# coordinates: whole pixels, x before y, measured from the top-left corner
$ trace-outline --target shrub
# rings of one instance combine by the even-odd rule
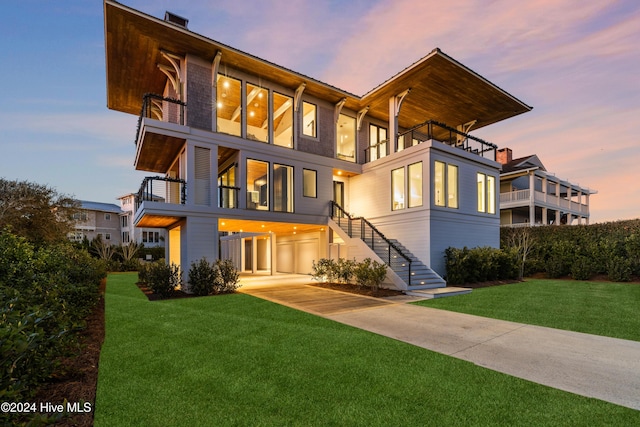
[[[182,275],[178,266],[172,263],[170,264],[166,263],[164,259],[159,260],[150,264],[148,272],[147,283],[154,293],[158,295],[162,298],[170,297],[172,294],[181,283]]]
[[[200,296],[205,296],[212,293],[217,279],[219,275],[219,271],[215,264],[213,265],[208,263],[204,257],[197,262],[192,263],[188,275],[189,291]]]
[[[317,263],[314,260],[312,263],[312,279],[320,281],[326,283],[332,283],[338,275],[338,271],[337,264],[334,260],[325,258],[321,258]]]
[[[631,261],[625,258],[617,256],[610,259],[607,266],[608,276],[609,280],[616,282],[627,282],[631,280],[632,270],[632,265]]]
[[[502,250],[490,247],[481,247],[470,249],[466,247],[462,249],[450,247],[445,250],[445,254],[447,275],[447,281],[451,284],[460,284],[509,279],[515,279],[518,277],[520,268],[520,258],[516,249],[510,249]]]
[[[214,293],[218,294],[223,293],[231,293],[236,291],[239,287],[239,274],[237,269],[230,259],[216,261],[218,280],[215,281]]]
[[[359,285],[369,287],[376,293],[386,276],[387,268],[385,264],[367,258],[359,263],[355,264],[353,271],[356,280]]]
[[[574,261],[571,267],[571,275],[573,279],[578,280],[590,280],[594,273],[594,268],[593,263],[591,259],[585,256],[578,256]]]
[[[340,282],[344,284],[349,284],[351,280],[354,275],[354,269],[356,265],[355,260],[349,260],[341,258],[337,262],[335,267],[336,271],[335,275]]]

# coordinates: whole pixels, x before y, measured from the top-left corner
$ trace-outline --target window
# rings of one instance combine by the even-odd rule
[[[404,209],[405,191],[405,172],[404,167],[392,170],[392,210],[397,210]]]
[[[422,191],[423,180],[422,179],[422,162],[418,162],[408,166],[408,176],[409,174],[408,187],[409,195],[408,208],[422,206],[423,202]]]
[[[481,173],[477,173],[477,184],[478,206],[478,212],[485,212],[491,214],[495,214],[496,208],[495,181],[495,177]]]
[[[275,145],[281,146],[289,148],[293,148],[293,100],[291,97],[273,92],[273,140]]]
[[[268,91],[263,88],[247,83],[246,88],[247,128],[246,139],[269,143],[269,131],[268,127],[269,121],[268,98]]]
[[[241,136],[241,114],[242,110],[241,99],[241,81],[236,79],[220,75],[217,75],[217,98],[216,102],[217,130],[219,132],[237,136]]]
[[[105,236],[105,240],[111,240],[111,235],[110,233],[106,233]]]
[[[110,221],[111,219],[111,214],[109,213],[105,213],[104,216],[105,221]]]
[[[447,206],[450,208],[458,208],[458,166],[449,164],[447,166]]]
[[[435,161],[434,166],[434,202],[435,206],[447,207],[456,209],[458,206],[458,167],[455,165],[449,164],[439,161]]]
[[[336,150],[337,154],[337,158],[353,162],[357,161],[355,152],[356,148],[356,119],[340,113],[337,125],[337,145]]]
[[[304,135],[316,138],[317,134],[317,109],[315,105],[307,102],[303,102],[303,117],[302,121],[303,131],[303,135]]]
[[[129,232],[122,232],[122,243],[129,243],[130,241],[130,237]]]
[[[121,219],[122,225],[121,225],[124,229],[124,227],[128,227],[128,216],[124,215],[126,216],[122,216]]]
[[[387,154],[388,139],[387,136],[387,129],[376,125],[370,124],[369,139],[369,162],[386,156]]]
[[[317,198],[317,171],[307,169],[303,169],[303,196],[308,197]]]
[[[219,199],[218,202],[218,206],[224,208],[237,208],[238,189],[236,186],[236,164],[233,164],[226,169],[219,175],[218,180],[219,193],[218,194]]]
[[[286,165],[274,164],[273,177],[273,190],[274,194],[273,201],[273,210],[281,212],[293,212],[294,195],[293,192],[293,178],[294,168]]]
[[[247,209],[269,210],[269,162],[247,159],[246,187],[247,195]]]

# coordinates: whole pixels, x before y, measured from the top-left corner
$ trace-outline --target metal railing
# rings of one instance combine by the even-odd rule
[[[389,140],[384,140],[374,145],[370,146],[365,149],[365,163],[382,158],[389,155]]]
[[[218,185],[218,207],[223,208],[234,209],[238,209],[240,187],[222,185]]]
[[[145,177],[139,189],[136,199],[136,211],[144,201],[150,201],[163,203],[186,204],[186,181],[181,179],[157,176],[155,177]]]
[[[143,101],[137,125],[135,144],[139,141],[143,118],[155,118],[162,121],[183,125],[185,124],[185,108],[187,104],[177,99],[169,98],[156,94],[148,93],[143,96]]]
[[[411,277],[412,259],[386,237],[372,224],[366,219],[362,217],[353,217],[348,213],[339,205],[331,200],[331,215],[333,220],[352,238],[359,238],[365,242],[394,272],[404,280],[407,285],[411,286]]]
[[[409,130],[399,134],[398,139],[404,139],[404,148],[419,144],[428,140],[435,140],[443,143],[483,157],[487,157],[495,161],[496,157],[496,150],[498,147],[494,144],[457,130],[444,124],[431,120],[416,126]]]

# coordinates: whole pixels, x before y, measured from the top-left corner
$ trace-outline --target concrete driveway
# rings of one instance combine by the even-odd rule
[[[242,292],[327,318],[342,323],[474,363],[480,366],[562,390],[640,410],[640,342],[598,336],[487,318],[406,304],[417,299],[409,297],[387,300],[355,295],[306,285],[309,281],[307,276],[291,280],[285,285],[276,285],[277,281],[241,288]]]

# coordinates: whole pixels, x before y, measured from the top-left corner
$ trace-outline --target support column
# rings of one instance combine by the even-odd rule
[[[389,98],[389,143],[390,145],[389,150],[389,154],[395,153],[397,150],[398,122],[398,117],[402,103],[407,94],[410,92],[411,88],[409,88],[399,94]]]
[[[529,200],[529,220],[530,226],[535,225],[535,176],[533,172],[530,172],[529,177],[529,187],[530,191]]]
[[[252,273],[255,274],[257,273],[257,259],[258,255],[257,246],[257,239],[256,235],[251,237],[252,241],[252,263],[251,270],[252,268]]]
[[[277,247],[276,234],[274,233],[270,233],[270,239],[271,261],[271,275],[275,275],[277,271]]]

